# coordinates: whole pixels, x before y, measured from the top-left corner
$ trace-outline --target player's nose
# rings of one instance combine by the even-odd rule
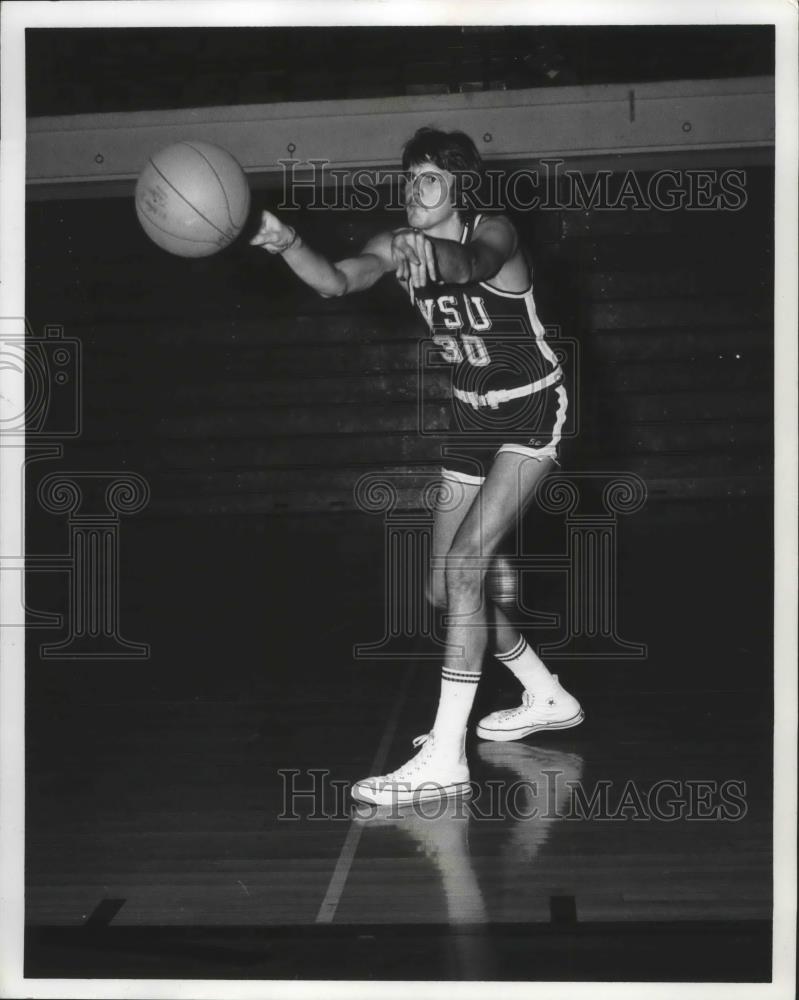
[[[412,180],[407,180],[405,188],[405,201],[406,207],[420,207],[419,192],[419,185]]]

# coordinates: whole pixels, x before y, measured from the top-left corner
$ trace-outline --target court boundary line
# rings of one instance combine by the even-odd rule
[[[363,825],[351,821],[346,837],[338,858],[325,895],[315,919],[316,924],[332,923],[346,885],[363,830]],[[404,706],[411,679],[415,670],[415,664],[411,663],[406,670],[369,771],[369,775],[380,774],[398,725],[400,714]]]

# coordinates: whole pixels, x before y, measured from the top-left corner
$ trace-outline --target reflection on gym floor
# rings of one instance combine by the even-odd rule
[[[353,811],[353,820],[362,830],[361,853],[376,860],[399,854],[400,864],[382,867],[382,892],[371,900],[359,896],[359,920],[405,920],[404,908],[410,908],[418,921],[441,919],[438,901],[444,904],[446,921],[452,924],[482,923],[503,918],[501,913],[489,911],[478,873],[484,866],[486,849],[497,850],[492,869],[492,897],[497,892],[496,876],[506,870],[521,883],[538,862],[539,851],[556,829],[566,809],[571,785],[580,779],[583,764],[581,756],[519,743],[483,743],[475,748],[481,766],[481,781],[472,798],[401,806],[371,807],[360,803]],[[426,870],[433,870],[438,884],[409,875],[409,870],[417,867],[414,852],[430,863]]]

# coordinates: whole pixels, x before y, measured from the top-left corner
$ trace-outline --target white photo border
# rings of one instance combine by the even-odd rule
[[[547,998],[583,996],[616,998],[633,997],[737,998],[794,996],[796,908],[797,566],[797,172],[798,17],[796,4],[775,0],[641,0],[634,4],[604,0],[462,0],[458,4],[429,0],[389,3],[371,0],[269,0],[262,2],[160,0],[46,3],[18,1],[2,5],[2,144],[0,148],[0,317],[24,317],[25,203],[25,99],[24,32],[26,27],[220,27],[237,26],[536,24],[545,25],[774,24],[776,29],[775,446],[775,583],[774,840],[774,980],[771,984],[541,983],[290,982],[286,981],[183,980],[24,979],[23,975],[24,889],[24,628],[3,629],[0,645],[0,996],[157,998],[342,997],[406,997],[411,989],[417,999],[448,996],[456,989],[460,1000],[527,997],[531,988],[545,989]],[[15,465],[0,447],[0,484],[4,484],[0,514],[0,552],[23,552],[22,492],[9,480]],[[0,573],[0,621],[10,622],[20,610]],[[0,370],[0,417],[8,390],[18,393],[17,373]]]

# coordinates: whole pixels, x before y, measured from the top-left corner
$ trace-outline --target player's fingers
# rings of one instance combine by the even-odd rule
[[[417,244],[416,244],[418,256],[423,261],[426,256],[427,250],[431,243],[430,239],[424,233],[420,232],[416,234],[417,236]]]
[[[418,262],[418,270],[420,281],[426,285],[428,276],[427,269],[427,262],[424,237],[420,237],[417,243],[416,250]]]
[[[253,236],[250,241],[250,244],[254,245],[258,245],[262,240],[262,238],[264,231],[263,219],[261,225],[258,230]]]
[[[410,265],[418,265],[421,261],[412,243],[408,242],[400,245],[400,252]]]
[[[400,252],[408,259],[411,264],[418,264],[420,260],[415,246],[415,242],[413,238],[415,233],[404,234],[404,239],[400,242],[399,247]]]
[[[263,245],[271,237],[270,229],[272,228],[271,224],[274,217],[265,210],[262,214],[260,228],[250,241],[251,245]]]
[[[435,254],[432,242],[429,240],[425,240],[424,247],[427,270],[430,281],[437,281],[437,274]]]

